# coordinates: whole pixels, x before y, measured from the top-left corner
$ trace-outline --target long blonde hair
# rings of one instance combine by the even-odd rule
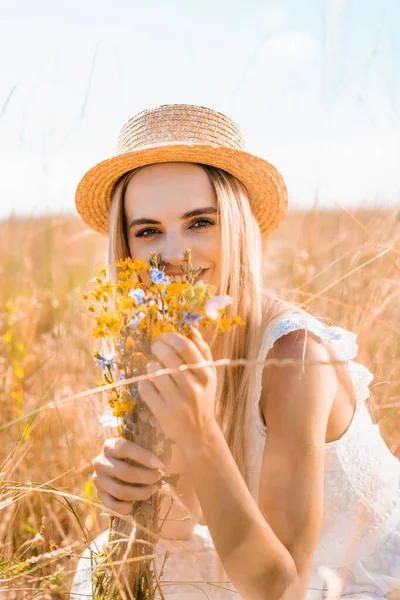
[[[252,212],[246,189],[235,177],[220,169],[206,165],[198,164],[207,173],[215,191],[220,214],[221,238],[221,280],[218,293],[231,295],[232,300],[231,311],[242,316],[246,322],[245,326],[236,326],[222,335],[214,336],[210,343],[214,360],[221,358],[235,359],[240,358],[257,359],[262,338],[266,327],[270,320],[287,312],[292,312],[298,308],[262,292],[262,244],[259,226]],[[231,368],[219,366],[216,405],[216,419],[223,432],[228,445],[242,475],[247,484],[246,462],[252,411],[252,394],[255,369],[246,366]],[[108,255],[112,276],[116,278],[115,261],[130,256],[125,224],[124,196],[128,183],[139,168],[122,175],[114,188],[110,209]]]

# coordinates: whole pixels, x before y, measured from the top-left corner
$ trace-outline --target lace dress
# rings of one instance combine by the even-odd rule
[[[343,582],[339,597],[355,600],[400,599],[400,462],[392,455],[380,434],[378,425],[374,424],[365,405],[373,375],[362,365],[352,360],[358,353],[357,336],[344,328],[326,325],[307,313],[293,313],[273,320],[267,326],[258,357],[263,360],[278,338],[292,331],[306,329],[325,341],[329,341],[339,359],[346,361],[356,393],[356,410],[349,427],[340,440],[325,444],[324,505],[322,523],[313,559],[312,571],[306,600],[317,600],[330,597],[328,593],[339,582]],[[186,548],[164,540],[159,543],[157,566],[159,572],[166,549],[171,553],[164,566],[162,590],[166,599],[192,600],[209,598],[216,600],[241,599],[235,587],[229,583],[226,574],[218,572],[215,549],[207,526],[197,525],[190,540],[182,542]],[[259,407],[262,372],[262,367],[257,369],[254,393],[254,412],[247,465],[250,491],[257,502],[261,463],[266,434]],[[91,583],[90,554],[88,549],[80,559],[71,592],[71,600],[92,598]],[[94,540],[100,548],[107,538],[106,532]]]

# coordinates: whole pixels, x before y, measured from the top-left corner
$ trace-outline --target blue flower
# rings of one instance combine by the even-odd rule
[[[139,288],[131,290],[128,294],[129,296],[133,297],[137,304],[143,304],[146,298],[146,294],[144,290],[140,288]]]
[[[132,398],[136,399],[140,396],[139,395],[137,384],[131,384],[129,387],[132,397]]]
[[[116,344],[119,349],[124,350],[125,346],[125,341],[123,340],[121,340],[116,343],[118,344]]]
[[[117,375],[117,379],[120,380],[124,380],[125,378],[125,374],[123,373],[119,373],[121,374]]]
[[[136,328],[144,316],[141,312],[140,314],[133,316],[128,325],[131,328]]]
[[[150,271],[149,271],[152,282],[156,284],[166,284],[170,282],[169,278],[163,272],[158,269],[153,267],[154,268],[150,268]]]
[[[204,318],[204,316],[200,314],[187,312],[184,312],[184,315],[182,323],[183,325],[192,324],[195,326],[198,326],[199,321]]]
[[[113,354],[112,353],[108,354],[103,354],[100,350],[98,353],[99,356],[95,358],[96,367],[97,366],[101,366],[104,372],[108,367],[113,371],[114,371],[116,367],[115,358]]]

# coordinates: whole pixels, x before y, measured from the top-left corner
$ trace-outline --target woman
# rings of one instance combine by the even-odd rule
[[[245,318],[247,327],[237,327],[215,339],[203,339],[197,331],[189,340],[176,333],[163,334],[152,346],[154,357],[147,370],[224,357],[294,359],[299,364],[261,368],[210,369],[141,383],[139,391],[166,435],[175,442],[168,464],[160,471],[150,465],[151,454],[131,442],[109,439],[94,462],[94,479],[100,500],[109,508],[128,515],[134,501],[150,497],[162,472],[182,472],[177,488],[185,509],[175,505],[163,533],[182,540],[189,553],[162,540],[159,546],[160,558],[167,548],[173,553],[166,563],[163,580],[189,583],[163,586],[165,598],[222,598],[312,600],[327,597],[328,585],[334,575],[342,581],[345,598],[389,598],[400,576],[400,463],[390,452],[364,406],[372,374],[353,360],[357,352],[356,335],[342,328],[327,325],[301,310],[261,291],[262,239],[279,226],[287,208],[286,188],[277,170],[266,161],[245,152],[241,130],[228,118],[207,108],[188,105],[167,105],[141,112],[125,124],[119,138],[118,156],[98,164],[85,175],[77,189],[77,208],[83,219],[94,229],[109,236],[109,264],[130,255],[145,260],[156,250],[170,276],[178,275],[185,248],[191,248],[193,266],[204,269],[199,277],[233,298],[233,311]],[[92,595],[87,552],[79,563],[71,598],[83,598]],[[142,466],[127,465],[125,458],[131,458]],[[200,508],[207,526],[198,524]],[[300,364],[304,358],[318,364]],[[97,538],[97,547],[107,538]]]

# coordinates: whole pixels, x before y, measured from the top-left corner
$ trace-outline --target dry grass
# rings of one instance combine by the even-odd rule
[[[97,264],[105,261],[105,239],[89,230],[77,218],[54,217],[23,220],[10,219],[0,223],[0,327],[1,427],[52,401],[92,387],[99,374],[93,364],[89,314],[81,297]],[[372,386],[375,418],[391,451],[400,457],[399,415],[400,397],[400,213],[395,211],[358,211],[350,213],[290,213],[281,228],[269,238],[265,252],[265,285],[285,299],[311,307],[316,316],[327,316],[358,334],[359,360],[376,375]],[[95,498],[91,480],[91,461],[101,448],[103,437],[97,419],[102,410],[103,399],[98,395],[74,401],[63,406],[36,413],[1,430],[0,463],[2,467],[3,488],[0,525],[0,563],[3,573],[0,583],[0,598],[68,598],[68,591],[76,560],[85,542],[107,527],[108,519],[92,503]],[[374,259],[392,245],[391,250]]]

